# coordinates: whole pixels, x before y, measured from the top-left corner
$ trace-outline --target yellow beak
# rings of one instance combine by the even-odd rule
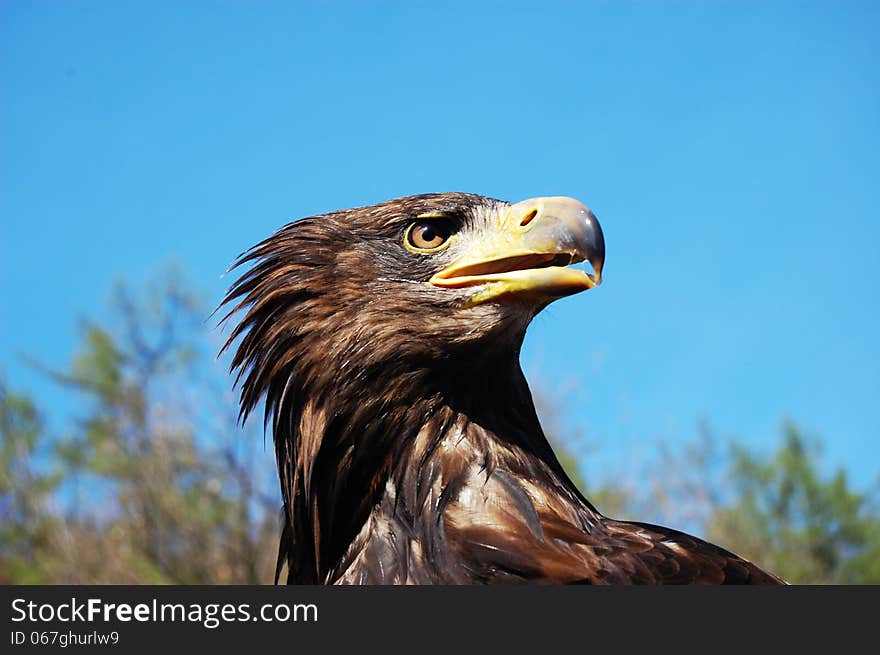
[[[482,286],[472,300],[472,305],[503,297],[529,295],[551,300],[592,288],[600,284],[604,257],[604,237],[597,219],[585,205],[574,199],[565,197],[546,197],[526,200],[506,207],[496,215],[494,225],[471,241],[465,254],[452,264],[433,276],[430,281],[435,286],[449,288]],[[587,260],[593,268],[592,274],[580,269],[566,267]]]

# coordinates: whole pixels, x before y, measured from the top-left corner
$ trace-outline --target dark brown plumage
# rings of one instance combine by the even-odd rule
[[[241,386],[241,414],[245,418],[265,396],[265,416],[273,431],[284,509],[284,524],[279,553],[279,574],[286,565],[288,583],[779,583],[778,579],[717,546],[668,528],[612,520],[601,515],[570,482],[543,434],[518,357],[529,320],[552,300],[597,284],[605,250],[600,228],[588,209],[569,199],[536,199],[513,205],[471,194],[445,193],[402,198],[371,206],[312,217],[290,224],[243,255],[236,265],[251,265],[225,298],[231,314],[243,313],[226,346],[236,343],[232,365]],[[588,258],[596,269],[594,277],[563,266]]]

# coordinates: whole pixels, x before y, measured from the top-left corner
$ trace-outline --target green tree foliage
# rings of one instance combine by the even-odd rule
[[[877,485],[866,491],[854,490],[843,471],[823,472],[820,443],[807,439],[796,425],[790,422],[783,425],[781,443],[768,455],[760,455],[733,441],[724,444],[704,428],[702,436],[675,450],[661,447],[655,460],[635,484],[619,481],[615,484],[598,486],[588,494],[606,514],[622,518],[649,521],[691,531],[758,564],[794,584],[880,584],[880,510]]]
[[[53,516],[49,504],[51,492],[56,488],[60,480],[58,475],[41,470],[37,465],[47,446],[41,418],[31,400],[10,391],[0,382],[0,496],[0,583],[38,583],[44,581],[40,574],[45,564],[42,560],[59,526],[57,517]]]
[[[190,584],[263,583],[272,582],[280,503],[275,485],[271,451],[259,435],[236,425],[237,412],[225,370],[213,360],[218,345],[207,325],[207,310],[173,273],[137,292],[121,286],[113,296],[111,316],[102,322],[86,322],[77,353],[67,368],[46,373],[78,402],[79,411],[60,434],[48,433],[43,418],[51,410],[0,383],[0,583],[177,583]],[[880,583],[880,514],[875,491],[854,490],[843,472],[823,473],[819,445],[806,439],[793,424],[786,425],[777,451],[764,457],[733,444],[728,448],[707,434],[677,451],[659,447],[654,465],[636,480],[618,476],[600,485],[579,473],[580,447],[551,393],[538,388],[535,401],[564,466],[599,509],[612,516],[658,522],[694,532],[743,555],[794,583]]]
[[[762,459],[740,448],[733,447],[729,473],[735,492],[729,502],[714,509],[705,525],[708,536],[764,565],[788,581],[808,583],[880,583],[880,517],[875,494],[857,492],[850,488],[844,470],[824,477],[819,470],[819,447],[808,442],[792,423],[784,426],[783,444],[770,458]]]
[[[275,532],[275,502],[260,485],[267,468],[253,461],[260,454],[235,425],[234,407],[210,401],[215,390],[203,380],[218,381],[221,373],[210,371],[214,359],[196,337],[207,313],[172,275],[138,298],[122,287],[114,297],[112,327],[90,322],[84,326],[81,347],[67,370],[50,372],[53,378],[78,398],[85,410],[69,432],[54,438],[49,460],[58,474],[47,478],[34,472],[38,444],[45,439],[31,401],[3,393],[3,499],[4,519],[3,562],[5,577],[14,582],[89,583],[255,583],[271,581]]]

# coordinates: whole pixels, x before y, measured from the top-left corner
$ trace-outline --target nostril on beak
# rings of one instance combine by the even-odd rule
[[[537,208],[532,208],[525,214],[521,220],[520,224],[523,228],[530,223],[534,218],[536,218],[539,212]]]

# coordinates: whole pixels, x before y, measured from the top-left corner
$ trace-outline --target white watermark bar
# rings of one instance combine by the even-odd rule
[[[9,586],[0,587],[0,606],[6,620],[0,652],[7,653],[63,648],[161,654],[192,646],[199,652],[249,652],[274,646],[286,652],[394,651],[400,647],[410,653],[447,648],[455,652],[489,651],[540,652],[573,649],[572,652],[644,642],[643,647],[668,642],[670,646],[724,644],[750,646],[759,635],[779,635],[792,650],[798,644],[839,649],[873,635],[876,609],[880,604],[880,587],[657,588],[523,587],[363,587],[357,588],[293,587]]]

